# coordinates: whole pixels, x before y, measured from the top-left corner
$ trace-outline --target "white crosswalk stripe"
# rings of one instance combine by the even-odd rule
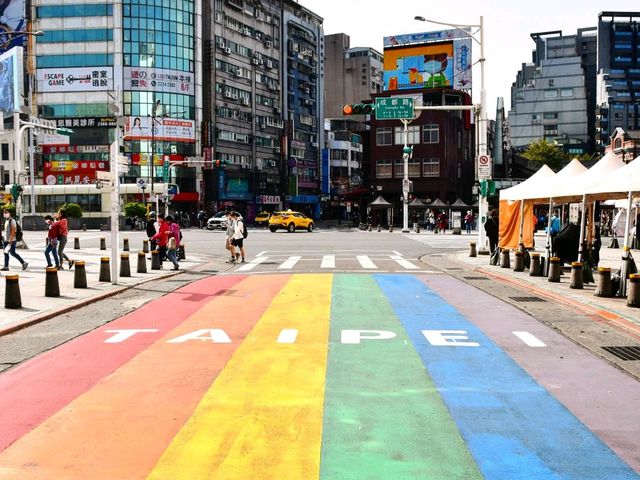
[[[319,268],[326,269],[335,269],[335,255],[324,255],[322,259],[321,267]]]
[[[250,262],[243,265],[239,267],[236,271],[249,271],[253,269],[258,265],[262,263],[268,259],[268,257],[266,256],[259,256],[261,257],[257,257]]]
[[[291,256],[284,262],[279,266],[278,265],[278,269],[292,269],[296,264],[302,257],[300,256]]]
[[[359,255],[356,257],[361,266],[366,269],[376,269],[378,268],[368,256],[364,255]]]
[[[406,269],[418,269],[421,268],[417,266],[402,257],[403,256],[397,255],[391,255],[390,258],[395,261],[401,266]]]

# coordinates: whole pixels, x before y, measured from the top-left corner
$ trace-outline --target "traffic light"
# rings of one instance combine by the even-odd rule
[[[359,103],[361,104],[347,104],[343,105],[343,115],[371,115],[374,110],[374,104],[365,104]]]
[[[214,167],[219,168],[228,165],[228,161],[226,160],[216,159],[214,162]]]
[[[11,188],[11,195],[13,198],[14,202],[17,202],[18,199],[23,190],[22,186],[18,184],[13,184]]]

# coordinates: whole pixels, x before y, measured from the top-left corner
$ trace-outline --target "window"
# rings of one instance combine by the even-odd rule
[[[403,178],[404,176],[404,161],[402,160],[397,160],[395,161],[394,170],[394,176],[397,178]]]
[[[440,177],[440,162],[439,158],[428,158],[423,160],[423,177]]]
[[[573,97],[574,94],[573,89],[574,88],[564,88],[560,90],[560,93],[561,97]]]
[[[439,124],[426,124],[422,126],[423,132],[423,143],[439,143]]]
[[[559,118],[557,112],[546,112],[545,114],[544,112],[543,118],[546,120],[551,120]]]
[[[413,126],[409,125],[407,129],[407,145],[417,144],[420,143],[419,126]],[[404,145],[404,127],[394,127],[395,145]]]
[[[376,178],[392,178],[392,170],[393,160],[377,160],[376,165]]]
[[[376,145],[380,146],[387,145],[393,145],[392,131],[391,127],[381,127],[376,129]]]
[[[42,36],[37,38],[37,43],[56,43],[79,42],[108,41],[113,40],[113,30],[109,29],[68,29],[64,30],[55,30],[45,32]]]
[[[421,166],[422,162],[421,159],[415,159],[413,158],[408,160],[408,176],[411,177],[420,177],[421,175]]]
[[[113,13],[113,5],[107,4],[88,4],[86,5],[62,5],[37,7],[37,18],[75,17],[111,16]]]
[[[557,98],[558,96],[558,90],[556,89],[547,89],[549,90],[545,90],[545,98]]]
[[[614,141],[614,148],[616,149],[620,149],[622,146],[622,142],[620,138],[616,138]]]

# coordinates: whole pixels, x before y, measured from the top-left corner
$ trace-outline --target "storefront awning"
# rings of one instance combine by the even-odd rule
[[[196,192],[181,192],[179,193],[174,195],[172,199],[170,200],[173,202],[197,202],[199,199],[199,194]]]

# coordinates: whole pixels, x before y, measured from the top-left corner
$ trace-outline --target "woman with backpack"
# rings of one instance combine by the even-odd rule
[[[24,261],[21,257],[15,250],[18,239],[18,223],[12,218],[10,210],[5,208],[3,211],[3,215],[5,220],[4,225],[3,234],[4,240],[3,244],[4,252],[4,267],[0,270],[9,271],[9,255],[10,255],[17,259],[22,264],[22,270],[24,270],[28,267],[28,263]]]
[[[239,213],[235,211],[231,213],[232,220],[233,218],[235,224],[235,228],[234,233],[231,239],[231,244],[234,249],[237,247],[240,251],[240,254],[235,253],[234,258],[234,264],[239,262],[244,263],[245,261],[245,251],[243,243],[244,238],[247,236],[246,227],[243,219]],[[241,254],[241,260],[239,259]]]

